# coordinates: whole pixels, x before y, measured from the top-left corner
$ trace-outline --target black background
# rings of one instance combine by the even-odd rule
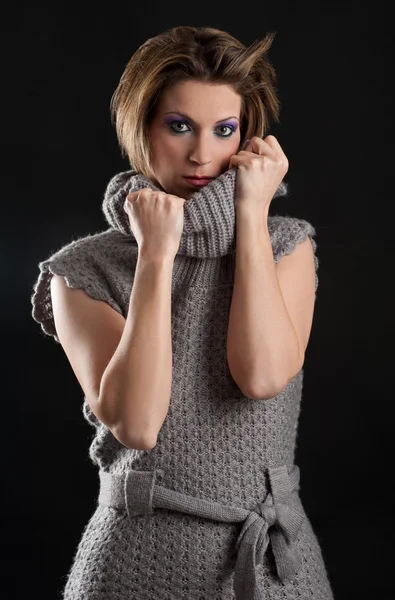
[[[272,200],[271,214],[286,214],[310,220],[316,230],[319,284],[312,331],[304,365],[305,372],[296,461],[301,470],[301,498],[320,542],[336,600],[388,599],[394,597],[391,480],[393,472],[393,390],[390,380],[394,362],[393,227],[391,82],[393,78],[391,19],[383,3],[336,2],[298,3],[275,1],[236,4],[203,2],[193,4],[112,2],[108,3],[56,3],[20,5],[3,17],[3,166],[2,265],[6,283],[2,290],[2,337],[5,392],[3,396],[3,520],[2,598],[24,600],[33,596],[57,599],[83,528],[95,508],[98,489],[97,471],[87,455],[93,431],[81,416],[82,392],[60,345],[44,334],[31,316],[30,298],[38,275],[38,263],[70,240],[108,228],[100,209],[105,186],[114,174],[130,167],[120,153],[109,111],[109,101],[130,56],[146,39],[176,25],[212,26],[228,31],[247,45],[270,31],[277,31],[270,55],[277,72],[282,122],[272,128],[289,159],[290,196]]]

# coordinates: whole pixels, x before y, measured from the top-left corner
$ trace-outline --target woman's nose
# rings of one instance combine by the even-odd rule
[[[212,147],[213,141],[208,139],[204,136],[197,136],[193,144],[189,159],[193,162],[197,162],[202,165],[211,163],[213,153],[214,151]]]

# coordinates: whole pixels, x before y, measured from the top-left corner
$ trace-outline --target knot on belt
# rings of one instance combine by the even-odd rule
[[[156,484],[157,471],[138,471],[130,470],[126,474],[116,475],[100,470],[100,491],[98,500],[100,504],[126,510],[130,517],[152,513],[155,507],[181,511],[190,514],[224,522],[234,523],[243,522],[236,544],[237,554],[234,576],[234,588],[236,600],[264,600],[263,592],[258,588],[256,566],[263,563],[265,553],[270,542],[273,553],[279,579],[284,581],[296,575],[300,567],[300,559],[295,543],[297,535],[305,515],[298,493],[300,474],[299,469],[295,464],[289,474],[285,465],[267,468],[270,488],[263,502],[257,504],[253,509],[249,510],[234,506],[229,506],[180,493]]]
[[[263,563],[264,555],[270,542],[276,565],[278,577],[283,581],[287,580],[296,575],[300,567],[300,557],[294,544],[304,516],[304,512],[298,497],[291,497],[293,491],[297,490],[299,486],[299,471],[296,466],[289,476],[285,466],[268,469],[271,491],[267,493],[265,500],[250,511],[243,525],[236,544],[238,553],[235,571],[234,587],[237,598],[254,598],[254,600],[263,600],[264,596],[259,594],[256,578],[256,566]]]

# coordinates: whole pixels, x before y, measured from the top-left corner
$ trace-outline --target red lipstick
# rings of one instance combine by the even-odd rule
[[[201,187],[208,184],[210,182],[215,178],[209,177],[200,177],[194,176],[192,177],[184,177],[185,180],[192,185],[196,187]]]

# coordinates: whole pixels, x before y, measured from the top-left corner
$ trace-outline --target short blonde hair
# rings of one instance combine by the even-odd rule
[[[137,49],[127,64],[111,100],[110,107],[112,121],[115,125],[119,144],[123,157],[128,157],[131,167],[149,178],[153,177],[151,165],[150,146],[147,127],[153,115],[154,108],[162,92],[174,83],[191,79],[206,83],[230,85],[241,98],[241,111],[240,120],[241,144],[254,136],[265,137],[270,120],[279,121],[280,103],[275,86],[276,73],[267,55],[272,43],[275,33],[267,33],[264,38],[247,47],[229,33],[210,27],[177,26],[149,39]]]

